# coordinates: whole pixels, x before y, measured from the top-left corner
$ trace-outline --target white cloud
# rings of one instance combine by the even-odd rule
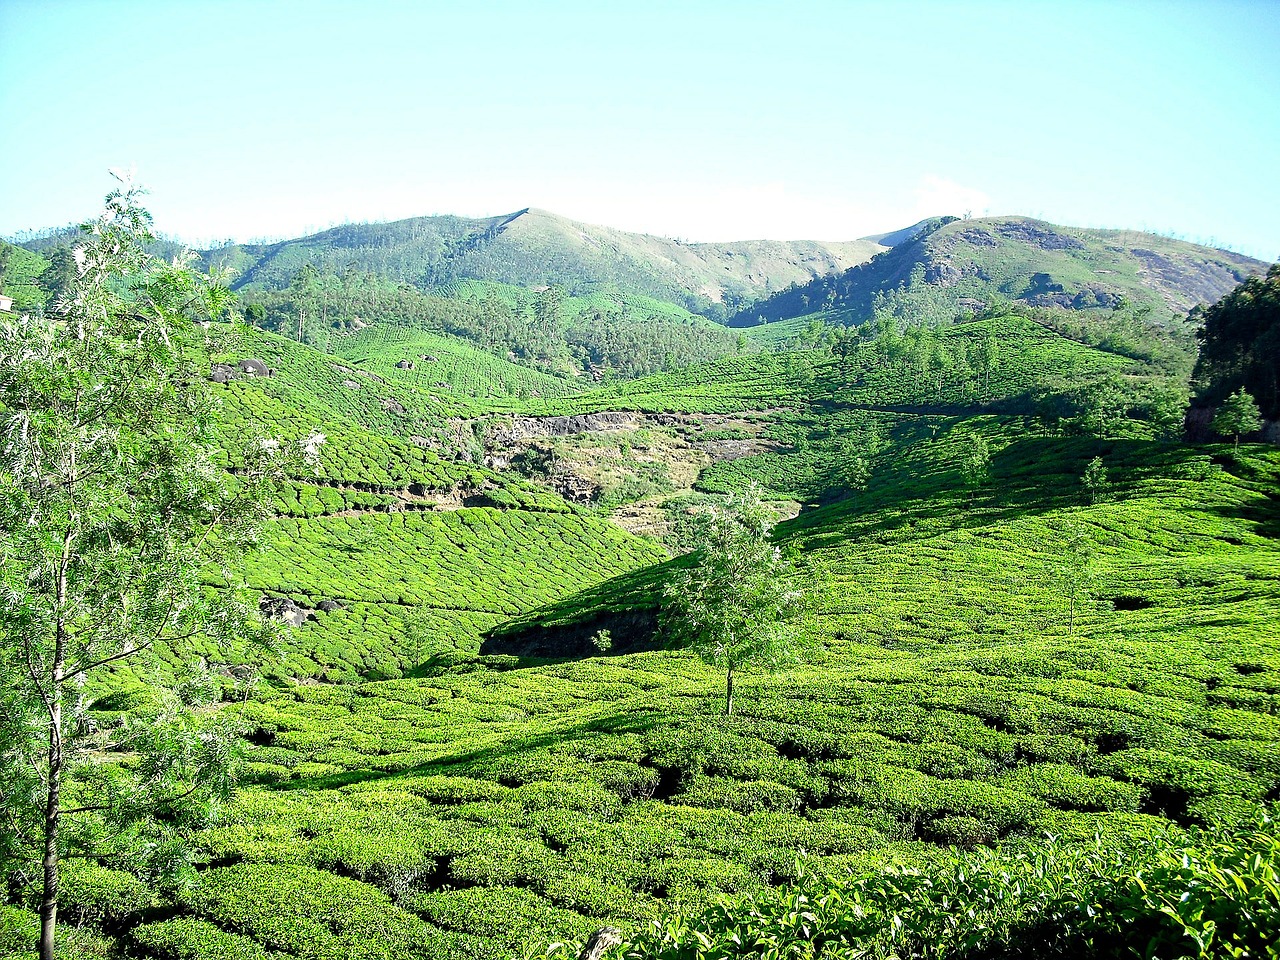
[[[991,197],[981,190],[963,185],[937,175],[929,174],[921,178],[914,191],[915,201],[913,219],[917,221],[935,216],[962,216],[967,215],[984,216],[991,207]]]

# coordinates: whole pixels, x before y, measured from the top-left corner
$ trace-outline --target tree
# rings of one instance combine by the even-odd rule
[[[797,621],[803,597],[794,568],[770,540],[773,518],[754,487],[704,514],[691,567],[676,572],[665,587],[661,623],[674,645],[689,647],[708,664],[726,670],[725,714],[733,715],[734,673],[748,666],[775,667],[794,655],[798,637]]]
[[[1233,436],[1237,452],[1241,435],[1260,430],[1263,424],[1259,408],[1251,395],[1242,387],[1225,399],[1212,421],[1212,428],[1220,434]]]
[[[999,342],[994,335],[989,335],[979,344],[977,354],[978,368],[983,376],[983,390],[989,389],[990,374],[998,365],[1000,353]]]
[[[228,736],[194,720],[177,701],[131,743],[139,759],[129,766],[82,763],[87,723],[85,683],[115,665],[163,651],[175,660],[192,637],[211,636],[219,650],[267,636],[253,611],[230,592],[208,590],[201,574],[214,573],[231,583],[227,561],[248,544],[269,489],[279,445],[261,441],[245,450],[245,471],[234,480],[210,463],[212,403],[192,355],[198,320],[219,317],[232,301],[224,283],[189,270],[189,260],[164,263],[147,255],[150,216],[139,204],[140,191],[124,179],[74,252],[77,276],[44,316],[0,323],[0,639],[0,774],[8,823],[0,841],[0,863],[9,877],[41,888],[41,959],[54,957],[62,859],[102,855],[102,843],[157,873],[181,866],[177,834],[230,789]]]
[[[990,467],[991,459],[990,448],[985,438],[977,434],[972,434],[966,439],[962,454],[960,467],[962,478],[966,487],[970,490],[971,499],[975,491],[990,480]]]
[[[255,326],[261,327],[265,324],[267,317],[265,308],[262,303],[255,302],[248,304],[245,308],[244,313],[246,321]]]
[[[1088,501],[1091,505],[1096,504],[1105,497],[1109,489],[1108,475],[1102,459],[1099,455],[1092,459],[1086,467],[1081,479],[1082,488]]]
[[[1190,320],[1202,319],[1203,323],[1197,334],[1201,344],[1193,378],[1200,386],[1197,399],[1202,406],[1217,406],[1238,389],[1244,389],[1256,400],[1263,415],[1269,419],[1280,417],[1280,264],[1272,264],[1265,277],[1251,277],[1208,309],[1193,311]]]
[[[1057,554],[1054,567],[1054,573],[1068,602],[1068,638],[1074,637],[1075,612],[1080,599],[1087,596],[1092,582],[1092,560],[1095,546],[1086,529],[1078,523],[1068,523],[1061,532],[1056,547]]]

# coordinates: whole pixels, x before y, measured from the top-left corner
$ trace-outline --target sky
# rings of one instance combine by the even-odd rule
[[[0,236],[89,219],[112,184],[108,168],[135,168],[160,231],[195,244],[293,237],[343,223],[446,213],[484,217],[536,206],[582,221],[699,242],[759,238],[841,240],[892,230],[934,215],[1028,215],[1067,225],[1155,230],[1273,260],[1280,257],[1280,12],[1278,0],[1054,2],[1047,0],[888,0],[499,2],[222,0],[0,0]]]

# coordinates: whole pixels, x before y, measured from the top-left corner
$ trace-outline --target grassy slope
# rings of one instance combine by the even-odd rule
[[[1068,302],[1088,290],[1123,296],[1133,304],[1150,304],[1159,318],[1181,315],[1198,303],[1213,302],[1246,277],[1264,272],[1266,264],[1240,255],[1151,234],[1062,227],[1018,216],[951,222],[917,239],[908,240],[864,265],[832,278],[813,282],[749,307],[731,321],[734,326],[755,324],[758,315],[773,320],[808,315],[834,293],[830,307],[842,322],[859,323],[871,317],[873,296],[910,284],[913,268],[924,267],[924,285],[952,304],[963,298],[990,301],[994,294],[1036,305],[1054,304],[1055,291],[1031,281],[1034,274],[1048,274],[1048,284],[1059,284]],[[1097,300],[1086,294],[1089,304]]]
[[[241,273],[240,283],[281,288],[304,262],[339,271],[349,264],[417,284],[429,285],[466,279],[495,280],[526,286],[555,282],[583,294],[605,285],[674,302],[719,302],[725,290],[754,297],[862,262],[881,248],[867,241],[836,243],[759,241],[719,244],[692,244],[579,223],[543,211],[529,210],[503,217],[475,221],[452,217],[426,217],[386,224],[347,225],[307,237],[264,246],[233,247],[207,253],[213,262],[229,265]]]
[[[780,529],[816,585],[809,660],[775,675],[742,679],[739,717],[721,717],[722,676],[684,653],[662,651],[546,662],[474,657],[484,631],[517,617],[532,623],[643,604],[662,574],[659,549],[590,517],[526,509],[383,514],[355,508],[337,516],[278,520],[268,531],[269,550],[246,569],[252,586],[305,600],[345,602],[292,633],[282,670],[301,680],[410,675],[371,683],[291,685],[232,707],[250,728],[249,785],[200,844],[210,863],[198,890],[181,898],[179,927],[148,924],[126,935],[161,957],[231,955],[472,957],[517,955],[527,943],[584,935],[607,920],[634,929],[669,901],[701,904],[716,892],[750,891],[791,878],[799,850],[816,870],[938,861],[947,843],[1020,842],[1047,830],[1082,840],[1097,831],[1140,839],[1167,822],[1226,821],[1279,794],[1280,610],[1280,456],[1273,451],[1045,437],[1019,414],[982,412],[1015,399],[1044,371],[1126,369],[1128,361],[1085,348],[1022,321],[998,321],[1004,357],[991,385],[915,383],[858,355],[844,370],[831,358],[754,355],[587,396],[529,401],[529,409],[744,410],[787,405],[783,427],[814,445],[857,425],[847,418],[867,406],[895,426],[867,493],[806,512]],[[378,434],[381,405],[336,391],[315,352],[296,371],[226,389],[269,426],[312,416],[355,452],[325,465],[335,483],[381,467],[391,485],[434,470],[450,485],[464,466],[427,457],[414,445]],[[1069,633],[1061,572],[1064,540],[1078,526],[1094,545],[1093,580]],[[969,433],[982,433],[993,450],[991,483],[971,492],[960,483],[958,460]],[[1102,456],[1113,485],[1099,504],[1085,504],[1078,479],[1091,457]],[[408,640],[404,617],[423,610],[423,638]],[[991,328],[978,323],[947,335],[984,338]],[[767,471],[748,462],[725,485]],[[816,464],[805,459],[788,484],[813,474]]]

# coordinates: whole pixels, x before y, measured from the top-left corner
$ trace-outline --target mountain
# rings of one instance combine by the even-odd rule
[[[496,280],[525,286],[562,285],[572,294],[587,294],[608,286],[689,306],[702,313],[729,310],[792,285],[841,271],[865,261],[883,248],[870,240],[830,243],[811,241],[747,241],[728,243],[691,243],[582,223],[536,209],[525,209],[507,215],[481,219],[440,216],[415,218],[384,224],[348,224],[310,236],[268,245],[237,245],[204,252],[209,262],[238,270],[240,287],[283,288],[303,262],[335,273],[352,266],[429,288],[465,279]]]
[[[933,217],[922,220],[908,227],[886,233],[869,235],[860,239],[874,243],[887,248],[894,247],[912,239],[924,232],[935,230],[950,218]]]
[[[1124,303],[1137,307],[1150,306],[1153,317],[1166,320],[1219,298],[1243,280],[1264,273],[1268,264],[1239,254],[1142,232],[1064,227],[1020,216],[963,220],[947,217],[925,221],[898,232],[865,238],[891,248],[837,276],[817,278],[740,310],[729,322],[733,327],[791,318],[825,310],[848,324],[869,320],[877,305],[900,314],[957,313],[967,308],[978,312],[998,297],[1030,306],[1109,311]]]
[[[1272,888],[1257,882],[1238,898],[1216,894],[1231,834],[1182,832],[1183,827],[1249,825],[1257,805],[1280,798],[1280,451],[1260,445],[1174,443],[1182,414],[1160,415],[1163,368],[1079,341],[1019,314],[908,328],[890,338],[824,337],[810,349],[750,352],[639,379],[597,383],[548,377],[440,332],[378,322],[333,336],[333,353],[262,330],[208,327],[193,347],[210,377],[224,467],[241,470],[246,439],[324,437],[316,460],[277,485],[258,549],[240,565],[210,567],[205,582],[282,621],[279,644],[262,652],[200,636],[77,688],[73,746],[92,774],[74,782],[84,836],[114,838],[84,793],[144,766],[132,739],[173,713],[172,678],[193,702],[193,735],[224,721],[237,756],[237,795],[182,829],[200,883],[176,888],[142,869],[132,834],[100,862],[68,858],[60,909],[70,956],[270,958],[567,956],[603,925],[636,937],[674,910],[742,919],[749,957],[767,909],[717,906],[722,895],[794,908],[797,881],[835,906],[784,928],[811,945],[813,925],[834,921],[862,952],[902,936],[898,917],[936,908],[950,937],[1043,938],[1041,892],[1094,904],[1099,872],[1128,874],[1173,844],[1169,867],[1141,875],[1215,896],[1230,917]],[[655,637],[655,605],[698,536],[697,512],[756,487],[786,516],[775,537],[809,584],[799,662],[742,671],[735,715],[723,716],[724,670]],[[28,897],[0,901],[0,956],[32,955],[40,921]],[[1144,947],[1154,926],[1186,939],[1168,913],[1186,902],[1160,888],[1155,907],[1132,907]],[[1273,826],[1231,870],[1275,870]],[[28,866],[12,855],[0,867],[7,889],[22,891]],[[870,890],[880,898],[827,897],[826,876]],[[944,884],[999,844],[956,895]],[[988,956],[1031,955],[1021,941],[982,945]],[[1014,919],[978,929],[993,909]]]

